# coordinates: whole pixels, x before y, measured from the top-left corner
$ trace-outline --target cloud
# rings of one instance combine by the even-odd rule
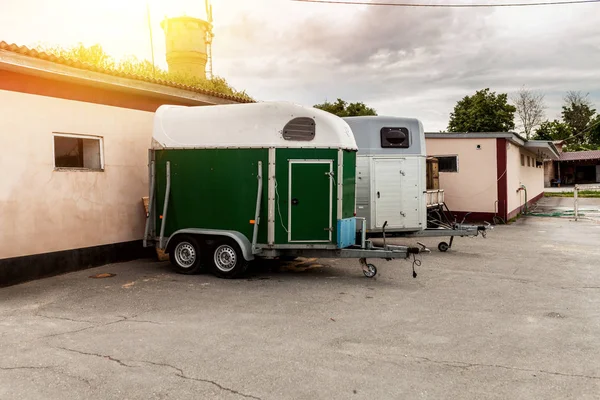
[[[235,85],[264,100],[286,99],[309,105],[339,97],[352,101],[365,101],[383,114],[413,116],[423,119],[427,130],[445,129],[449,113],[458,99],[486,87],[499,92],[513,92],[524,85],[547,93],[548,116],[553,118],[559,114],[562,95],[567,89],[590,91],[594,102],[599,103],[600,81],[600,29],[590,12],[593,8],[534,10],[473,10],[366,7],[349,11],[338,6],[321,13],[316,5],[311,5],[313,12],[295,15],[293,7],[281,7],[273,11],[248,10],[215,30],[215,70]]]

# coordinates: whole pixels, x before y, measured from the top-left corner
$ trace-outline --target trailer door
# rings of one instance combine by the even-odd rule
[[[331,242],[333,229],[332,222],[333,192],[333,160],[289,160],[289,187],[288,200],[290,205],[288,209],[288,242]]]
[[[373,158],[374,166],[374,197],[376,228],[382,228],[385,222],[389,222],[387,228],[403,228],[405,219],[402,201],[402,185],[403,169],[404,159],[397,159]]]

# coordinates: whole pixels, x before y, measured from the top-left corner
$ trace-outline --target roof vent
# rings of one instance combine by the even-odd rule
[[[310,141],[314,139],[315,135],[316,126],[315,122],[312,118],[304,117],[299,117],[293,119],[286,124],[283,129],[283,137],[285,140]]]

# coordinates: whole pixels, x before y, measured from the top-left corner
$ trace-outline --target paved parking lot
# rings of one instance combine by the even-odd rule
[[[318,260],[262,268],[245,280],[220,280],[209,275],[183,276],[171,273],[166,262],[142,261],[116,264],[0,289],[0,399],[124,399],[417,399],[524,399],[557,398],[590,399],[600,397],[600,224],[594,221],[572,222],[567,219],[530,217],[494,230],[486,239],[457,239],[453,251],[425,255],[416,280],[412,278],[409,261],[377,262],[380,274],[374,279],[364,278],[356,261]],[[91,275],[113,272],[116,276],[103,279],[89,279]],[[424,241],[434,249],[438,241],[429,239]]]

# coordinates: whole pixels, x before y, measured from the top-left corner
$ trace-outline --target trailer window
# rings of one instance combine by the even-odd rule
[[[439,165],[439,169],[438,167],[439,172],[458,172],[458,157],[456,156],[440,156],[442,157],[435,156],[438,160]]]
[[[408,129],[403,127],[385,127],[380,130],[381,138],[381,148],[409,148],[409,137],[410,137]]]
[[[65,134],[54,134],[54,164],[55,168],[66,169],[78,169],[103,170],[102,138],[94,136],[73,135]]]
[[[313,140],[315,136],[316,125],[314,119],[306,117],[299,117],[293,119],[286,124],[283,129],[283,137],[285,140],[308,141]]]

